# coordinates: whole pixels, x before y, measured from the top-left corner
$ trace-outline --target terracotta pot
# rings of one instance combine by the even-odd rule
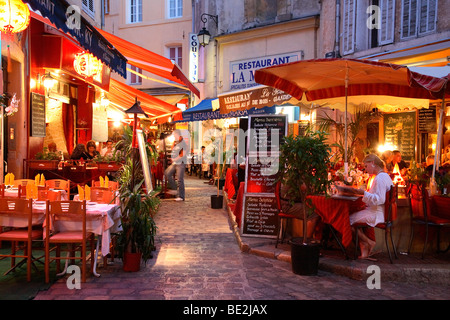
[[[136,272],[140,270],[140,266],[142,257],[142,253],[130,253],[126,252],[124,253],[123,262],[123,270],[127,272]]]

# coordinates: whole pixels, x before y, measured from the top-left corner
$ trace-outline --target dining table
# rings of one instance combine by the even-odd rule
[[[450,196],[446,195],[433,195],[431,198],[431,209],[433,211],[429,214],[431,215],[442,218],[446,219],[450,219]]]
[[[91,232],[97,235],[97,240],[95,252],[97,258],[101,244],[101,254],[104,257],[110,253],[110,248],[111,234],[121,230],[121,210],[119,205],[115,203],[111,204],[94,203],[87,200],[86,207],[86,226],[87,232]],[[32,224],[36,226],[42,226],[44,229],[44,238],[46,225],[45,223],[46,201],[38,201],[34,200],[32,208]],[[0,214],[0,225],[21,228],[28,226],[28,218],[23,215],[16,215]],[[80,229],[80,221],[75,221],[66,220],[59,221],[51,227],[61,231],[68,230]],[[96,277],[100,276],[97,272],[97,259],[94,259],[94,274]],[[67,269],[67,261],[66,266]]]
[[[346,248],[351,244],[353,235],[349,217],[352,213],[359,211],[365,208],[366,206],[362,200],[362,196],[327,195],[311,195],[307,197],[307,203],[321,218],[323,223],[331,225],[341,236],[342,240],[341,241],[342,245]],[[373,228],[366,228],[365,233],[369,238],[375,240],[375,233]]]
[[[7,197],[18,197],[18,188],[16,187],[11,187],[9,188],[5,188],[4,196]],[[61,193],[61,200],[66,201],[64,200],[69,200],[69,197],[66,190],[57,189],[49,188],[49,190],[56,191]]]

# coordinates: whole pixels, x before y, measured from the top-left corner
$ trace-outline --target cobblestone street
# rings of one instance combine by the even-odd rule
[[[118,259],[106,268],[99,268],[102,277],[96,278],[89,274],[87,282],[83,283],[80,290],[68,290],[65,278],[57,281],[49,290],[40,292],[35,299],[40,300],[88,299],[109,300],[244,300],[327,300],[335,299],[348,300],[409,299],[450,299],[450,291],[448,285],[395,282],[381,280],[381,289],[368,289],[365,281],[360,281],[319,270],[318,276],[299,276],[292,272],[290,263],[241,252],[231,228],[226,209],[211,209],[210,195],[217,193],[216,189],[197,178],[186,176],[186,202],[177,202],[171,199],[163,199],[155,220],[158,227],[157,248],[153,258],[137,273],[127,273],[121,270],[122,262]]]

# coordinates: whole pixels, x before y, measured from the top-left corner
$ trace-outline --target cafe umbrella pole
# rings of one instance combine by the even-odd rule
[[[432,175],[430,183],[430,191],[433,193],[437,192],[436,191],[436,185],[435,176],[436,168],[439,168],[440,152],[440,146],[442,138],[443,128],[444,119],[445,99],[445,94],[447,86],[447,82],[445,82],[443,92],[442,103],[440,113],[439,125],[438,129],[438,133],[435,152],[435,160],[433,164],[433,168]]]

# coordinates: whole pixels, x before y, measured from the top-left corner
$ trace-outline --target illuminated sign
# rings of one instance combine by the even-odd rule
[[[103,66],[102,62],[91,54],[83,52],[84,53],[79,53],[75,55],[74,64],[74,68],[77,73],[83,76],[88,78],[92,77],[96,81],[102,83],[102,76]]]
[[[189,80],[194,83],[198,82],[198,73],[199,69],[198,65],[199,57],[199,45],[197,37],[197,34],[193,33],[190,33],[190,43],[189,64]]]

